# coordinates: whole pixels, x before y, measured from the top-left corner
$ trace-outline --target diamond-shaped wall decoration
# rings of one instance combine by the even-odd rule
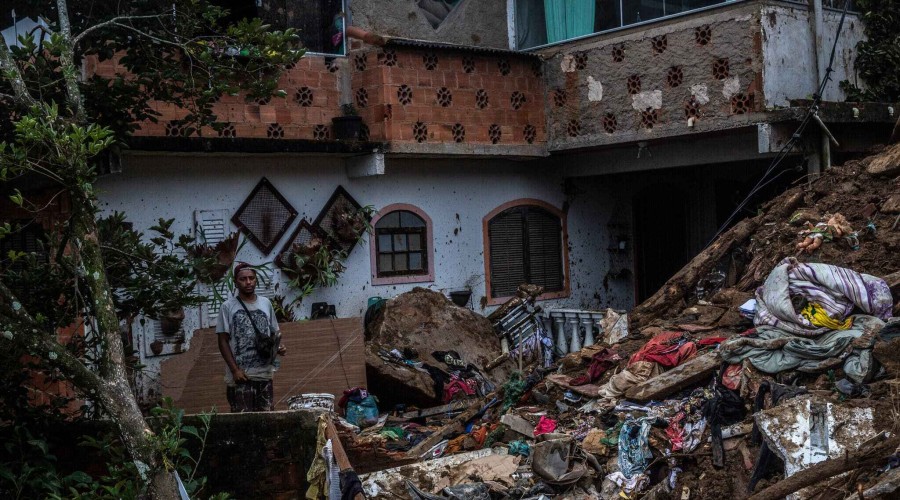
[[[232,222],[266,255],[269,254],[297,216],[297,212],[264,176],[256,186],[232,218]]]
[[[289,263],[283,261],[283,256],[289,252],[295,253],[295,245],[299,246],[303,246],[307,245],[316,238],[322,238],[324,241],[324,235],[322,235],[320,230],[312,225],[304,218],[293,232],[286,242],[277,256],[275,260],[276,265],[281,266]]]
[[[362,207],[342,186],[338,186],[314,222],[313,225],[327,235],[333,244],[347,255],[351,253],[359,238],[349,238],[346,215],[356,215]]]

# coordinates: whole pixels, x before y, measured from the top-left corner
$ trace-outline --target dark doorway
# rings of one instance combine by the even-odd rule
[[[638,304],[652,295],[689,260],[689,220],[688,195],[682,188],[666,183],[651,185],[639,191],[633,198],[633,217],[634,215],[636,294]]]

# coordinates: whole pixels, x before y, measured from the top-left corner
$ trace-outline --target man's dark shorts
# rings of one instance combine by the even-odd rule
[[[227,398],[231,408],[232,413],[244,412],[269,411],[274,409],[273,386],[272,380],[266,381],[250,381],[227,387]]]

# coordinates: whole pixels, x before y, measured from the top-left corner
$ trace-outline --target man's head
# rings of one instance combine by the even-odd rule
[[[247,263],[239,263],[234,270],[234,280],[239,293],[243,296],[250,296],[254,295],[257,283],[257,277],[256,270]]]

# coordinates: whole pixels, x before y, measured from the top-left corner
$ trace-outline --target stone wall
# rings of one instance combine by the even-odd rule
[[[549,149],[556,150],[634,141],[744,126],[762,118],[760,31],[758,10],[751,5],[696,15],[629,30],[623,34],[608,34],[544,51],[546,76]],[[692,127],[687,124],[690,117],[695,119]]]
[[[219,414],[213,416],[202,459],[196,474],[207,478],[208,483],[202,494],[206,497],[221,492],[226,492],[235,498],[269,498],[280,499],[303,498],[309,485],[305,477],[315,453],[318,413],[310,411],[281,411],[261,413]],[[194,440],[188,440],[186,444],[195,458],[200,455]],[[202,428],[197,417],[188,416],[184,420],[185,424]]]
[[[507,0],[348,0],[352,24],[356,25],[380,35],[476,46],[508,49],[507,9]],[[449,6],[449,13],[444,14]]]

